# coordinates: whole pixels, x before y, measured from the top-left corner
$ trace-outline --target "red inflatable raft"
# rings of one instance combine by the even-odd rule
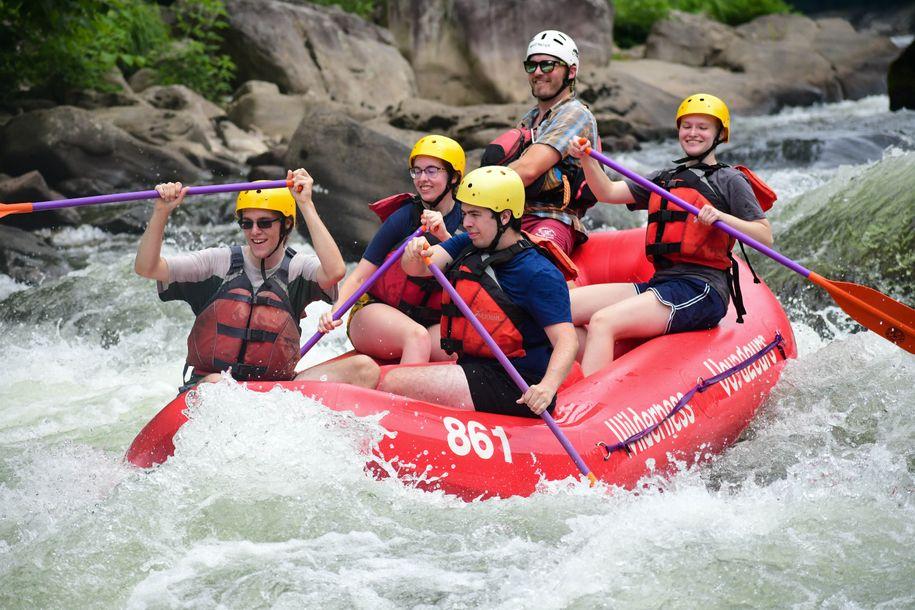
[[[576,369],[559,391],[554,419],[598,479],[631,488],[646,474],[672,470],[675,461],[691,464],[719,453],[737,440],[775,384],[787,359],[797,356],[791,325],[777,300],[764,284],[755,284],[742,262],[741,282],[748,313],[743,324],[737,324],[733,306],[716,329],[658,337],[635,346],[617,346],[617,358],[611,366],[585,379]],[[278,385],[317,399],[330,408],[363,416],[387,411],[380,423],[394,435],[371,449],[378,458],[392,465],[397,476],[424,489],[440,489],[467,499],[532,494],[540,481],[579,476],[578,469],[540,418],[521,418],[454,409],[340,383],[294,382],[247,383],[251,391],[267,391]],[[653,272],[643,253],[644,229],[594,234],[575,254],[582,284],[643,281]],[[174,451],[173,436],[186,420],[186,392],[164,407],[138,435],[125,458],[138,467],[149,467],[165,461]],[[373,467],[377,476],[387,476],[378,466]]]

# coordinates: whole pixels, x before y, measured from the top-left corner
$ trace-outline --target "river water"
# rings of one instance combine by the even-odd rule
[[[122,455],[137,432],[175,394],[192,316],[185,306],[158,303],[152,284],[131,272],[136,236],[112,236],[85,225],[54,232],[52,238],[78,270],[31,288],[0,275],[0,340],[5,356],[0,379],[0,607],[37,607],[517,608],[674,607],[912,608],[915,604],[915,358],[874,335],[829,323],[829,333],[805,323],[818,313],[788,302],[800,350],[742,441],[714,461],[630,491],[606,487],[590,489],[571,480],[546,485],[532,497],[466,503],[444,494],[417,491],[395,480],[376,481],[363,471],[362,442],[384,434],[376,421],[335,413],[308,399],[282,392],[257,396],[227,382],[211,386],[176,440],[176,456],[148,473],[125,465]],[[915,112],[889,113],[885,96],[734,121],[731,151],[761,173],[786,200],[802,205],[805,194],[841,176],[858,175],[883,159],[914,154]],[[212,227],[170,227],[167,251],[230,242],[237,230],[229,223]],[[640,172],[666,164],[678,151],[670,140],[618,158]],[[308,364],[346,350],[346,337],[337,331],[308,355]],[[303,327],[309,337],[323,305],[313,304]],[[776,234],[791,223],[772,211]],[[911,284],[893,295],[913,302]],[[828,256],[829,242],[817,245]]]

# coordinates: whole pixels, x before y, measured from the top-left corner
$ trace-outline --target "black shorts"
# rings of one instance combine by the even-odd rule
[[[477,411],[525,417],[539,417],[531,411],[527,405],[515,403],[521,397],[522,392],[497,360],[485,359],[487,360],[474,360],[457,363],[463,369],[467,379],[474,407]],[[538,383],[540,379],[534,379],[522,373],[522,378],[530,385]],[[556,404],[555,395],[551,404],[546,410],[552,414]]]

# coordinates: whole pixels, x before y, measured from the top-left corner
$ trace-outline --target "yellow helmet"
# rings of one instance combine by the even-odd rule
[[[241,191],[237,198],[235,209],[236,217],[243,209],[262,209],[278,211],[284,216],[292,218],[295,224],[296,212],[296,202],[287,188],[274,188],[272,189],[256,189]]]
[[[463,177],[466,163],[464,150],[458,142],[448,137],[441,135],[428,135],[417,141],[410,154],[408,167],[412,167],[415,158],[422,155],[434,157],[440,159],[449,163],[455,171],[460,173]]]
[[[484,166],[470,172],[461,180],[455,197],[459,202],[487,208],[497,213],[506,210],[510,210],[514,218],[521,218],[524,212],[525,198],[524,184],[517,172],[511,168],[504,166]]]
[[[676,119],[677,126],[679,126],[680,120],[683,116],[694,114],[699,114],[708,115],[717,118],[723,127],[720,136],[720,141],[724,143],[728,142],[729,138],[729,128],[730,118],[728,109],[724,102],[718,97],[704,93],[696,93],[684,99],[677,110]]]

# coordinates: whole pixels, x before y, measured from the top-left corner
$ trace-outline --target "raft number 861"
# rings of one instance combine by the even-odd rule
[[[448,432],[447,439],[448,444],[453,453],[459,456],[467,456],[472,449],[480,459],[490,459],[494,453],[494,444],[487,431],[500,441],[505,462],[512,463],[512,456],[507,437],[504,430],[501,426],[496,426],[488,431],[485,425],[473,420],[469,420],[466,425],[461,420],[451,417],[445,417],[442,422]]]

